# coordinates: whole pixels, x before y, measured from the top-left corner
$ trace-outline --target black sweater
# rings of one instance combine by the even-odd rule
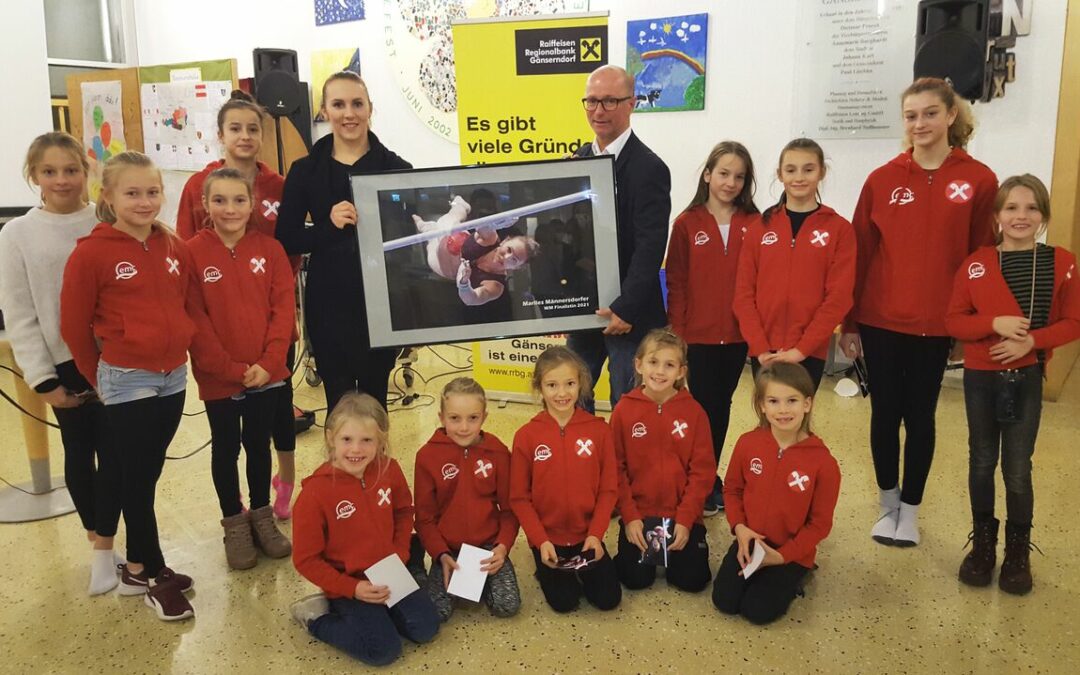
[[[349,167],[332,159],[333,139],[331,134],[315,142],[310,155],[294,162],[286,178],[276,229],[276,237],[290,255],[310,253],[305,300],[306,324],[316,353],[332,358],[342,356],[344,351],[369,347],[357,234],[354,226],[337,229],[328,217],[333,206],[342,201],[353,201],[349,173],[373,173],[412,168],[409,163],[385,147],[373,133],[369,132],[370,151]],[[380,227],[379,223],[365,223],[365,227]],[[307,214],[314,225],[306,227]]]

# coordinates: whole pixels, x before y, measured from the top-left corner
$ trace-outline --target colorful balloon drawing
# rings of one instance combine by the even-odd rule
[[[124,139],[112,137],[112,125],[104,119],[104,112],[100,106],[95,106],[92,115],[95,133],[87,150],[87,154],[90,158],[103,163],[113,156],[125,151]]]

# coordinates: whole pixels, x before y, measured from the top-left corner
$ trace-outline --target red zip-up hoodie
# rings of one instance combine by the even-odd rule
[[[411,495],[404,475],[395,459],[384,459],[382,467],[374,460],[366,468],[362,479],[358,479],[326,462],[302,482],[302,489],[293,508],[293,563],[299,573],[320,588],[331,598],[354,597],[357,582],[365,579],[364,571],[388,555],[396,553],[404,564],[408,559],[414,512]]]
[[[845,324],[845,332],[857,332],[857,322],[910,335],[947,336],[944,319],[954,276],[962,261],[979,246],[993,245],[994,203],[998,185],[995,173],[962,150],[954,147],[940,168],[930,172],[913,160],[910,149],[871,173],[863,187],[852,221],[859,242],[854,307]]]
[[[603,419],[578,408],[564,430],[547,411],[540,412],[515,434],[511,459],[511,504],[531,547],[537,548],[546,541],[563,546],[580,544],[589,536],[604,538],[617,498],[617,470],[611,430]]]
[[[741,435],[735,446],[724,481],[724,499],[726,515],[732,530],[741,523],[765,537],[768,544],[779,552],[786,564],[793,562],[808,568],[813,568],[817,545],[830,533],[841,480],[838,464],[819,437],[812,435],[781,452],[770,429],[759,428]]]
[[[203,400],[224,399],[243,390],[242,379],[247,366],[258,364],[270,374],[270,382],[282,381],[290,376],[286,355],[295,323],[294,280],[284,250],[277,240],[250,229],[231,250],[222,242],[215,230],[200,230],[188,243],[194,267],[188,308],[199,329],[191,348],[193,372]]]
[[[777,208],[766,224],[760,216],[748,229],[740,258],[734,301],[734,310],[751,355],[755,357],[767,352],[795,348],[808,357],[825,359],[831,334],[851,309],[855,278],[857,245],[851,224],[829,207],[823,204],[807,218],[793,239],[790,220],[784,208]]]
[[[703,204],[684,212],[675,220],[667,252],[666,275],[668,290],[668,318],[674,332],[690,344],[730,344],[744,341],[732,308],[739,257],[743,244],[744,236],[757,214],[733,213],[727,245],[723,240],[717,222]]]
[[[441,427],[418,452],[415,459],[414,480],[416,511],[416,530],[427,552],[435,561],[443,553],[459,551],[463,543],[481,547],[492,547],[501,543],[510,551],[518,532],[518,521],[510,506],[510,451],[495,435],[483,432],[475,445],[463,448],[447,436]]]
[[[257,171],[252,189],[252,208],[250,223],[260,232],[271,238],[275,237],[277,219],[283,192],[284,178],[262,162],[257,162]],[[225,160],[221,159],[209,163],[204,169],[190,177],[183,189],[178,207],[176,229],[179,236],[185,240],[190,240],[200,231],[213,228],[202,202],[205,181],[211,172],[225,166]],[[294,275],[298,272],[302,260],[302,256],[290,256],[288,259]]]
[[[80,239],[66,264],[61,295],[61,335],[70,349],[80,373],[95,387],[99,358],[116,367],[168,372],[186,363],[188,349],[196,327],[184,309],[192,267],[190,254],[185,243],[157,226],[144,243],[106,223],[98,223],[89,235]]]
[[[676,522],[688,528],[702,521],[702,512],[705,499],[712,489],[716,475],[716,466],[709,423],[706,413],[684,388],[664,404],[657,404],[639,387],[621,397],[613,412],[610,420],[619,472],[619,512],[623,521],[628,522],[646,517],[674,517]]]
[[[983,247],[966,259],[957,272],[952,295],[945,321],[949,334],[965,342],[964,367],[975,370],[994,370],[1017,369],[1037,363],[1037,350],[1043,350],[1048,362],[1055,348],[1080,338],[1080,280],[1077,276],[1075,255],[1063,248],[1054,247],[1054,287],[1047,326],[1030,332],[1035,344],[1034,349],[1023,358],[1005,365],[991,358],[989,350],[1003,339],[993,330],[992,321],[999,316],[1025,316],[1027,311],[1019,306],[1001,271],[997,247]]]

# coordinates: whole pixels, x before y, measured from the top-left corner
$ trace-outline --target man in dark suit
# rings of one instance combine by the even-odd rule
[[[630,120],[635,101],[633,77],[623,68],[606,64],[588,77],[583,103],[588,121],[596,136],[592,144],[582,146],[575,156],[615,155],[621,295],[596,313],[609,321],[606,329],[570,334],[567,345],[582,356],[591,370],[594,380],[598,378],[605,359],[609,362],[612,407],[633,386],[634,372],[633,358],[639,343],[648,331],[667,324],[659,278],[659,271],[665,252],[670,214],[670,174],[668,166],[631,131]]]

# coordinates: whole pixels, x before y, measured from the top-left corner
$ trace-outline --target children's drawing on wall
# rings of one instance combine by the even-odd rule
[[[317,26],[331,24],[362,20],[365,18],[365,0],[314,0],[315,22]]]
[[[627,21],[627,70],[636,77],[635,106],[637,112],[652,112],[698,110],[704,110],[706,75],[705,71],[707,44],[707,13],[661,18]]]
[[[101,82],[84,82],[80,85],[82,100],[82,139],[90,165],[88,188],[90,200],[96,200],[101,190],[101,171],[104,164],[109,158],[126,150],[121,102],[121,81],[103,81]]]
[[[197,171],[220,156],[220,146],[217,138],[216,111],[229,98],[233,83],[225,81],[176,81],[178,82],[142,83],[141,90],[142,120],[145,151],[162,169]]]
[[[321,98],[323,85],[330,75],[342,71],[349,71],[361,76],[360,49],[343,49],[316,50],[311,53],[311,69],[310,90],[312,98],[311,110],[315,112],[314,122],[326,122],[321,110]]]

